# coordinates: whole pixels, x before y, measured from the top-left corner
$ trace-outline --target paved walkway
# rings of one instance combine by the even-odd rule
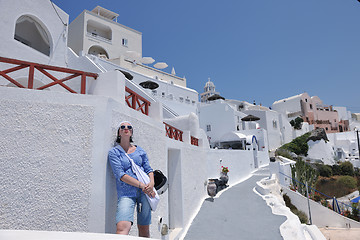
[[[198,214],[191,225],[184,239],[189,240],[245,239],[248,240],[253,239],[260,240],[267,239],[272,240],[283,239],[280,234],[280,226],[286,219],[286,217],[272,214],[271,209],[260,196],[253,192],[256,182],[265,177],[269,176],[269,172],[268,167],[257,170],[251,178],[226,190],[217,198],[213,199],[213,201],[209,198],[204,202]]]

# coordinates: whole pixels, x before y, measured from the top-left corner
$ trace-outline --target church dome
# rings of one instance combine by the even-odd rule
[[[210,78],[207,83],[206,81],[206,83],[204,88],[204,92],[208,92],[208,91],[212,92],[215,91],[215,87],[214,83],[210,81]]]

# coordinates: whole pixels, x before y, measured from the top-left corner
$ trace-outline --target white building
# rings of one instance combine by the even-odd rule
[[[240,120],[248,115],[237,110],[232,103],[231,105],[226,101],[220,99],[206,103],[202,103],[199,108],[199,113],[200,127],[205,131],[211,147],[238,149],[246,150],[248,149],[245,143],[252,144],[252,139],[246,139],[250,136],[256,136],[258,146],[257,149],[263,151],[268,150],[268,140],[266,130],[259,130],[258,124],[255,122],[245,122]]]
[[[159,62],[154,65],[155,69],[144,64],[152,64],[155,60],[150,57],[143,58],[142,53],[142,33],[136,30],[132,29],[117,22],[117,18],[118,14],[98,6],[91,11],[85,10],[69,25],[69,47],[73,49],[75,53],[79,55],[90,54],[106,59],[124,68],[135,71],[147,76],[181,86],[186,87],[186,79],[175,76],[175,74],[170,74],[159,70],[167,67],[167,63]]]
[[[98,6],[91,11],[85,10],[69,25],[69,45],[74,51],[72,58],[76,62],[81,58],[92,62],[103,72],[114,70],[116,69],[130,73],[133,77],[132,82],[138,85],[145,82],[153,82],[158,86],[151,91],[146,88],[145,93],[163,104],[164,118],[171,118],[197,112],[198,94],[195,90],[186,87],[186,79],[178,77],[173,73],[170,74],[158,69],[166,63],[156,63],[153,67],[149,66],[154,60],[149,57],[142,58],[142,33],[120,24],[116,21],[118,14],[112,12],[99,6]]]
[[[268,149],[273,150],[286,143],[290,142],[293,138],[293,129],[290,124],[288,120],[284,114],[271,110],[268,108],[263,106],[251,104],[245,101],[231,100],[225,100],[229,103],[233,105],[235,109],[244,113],[247,115],[251,115],[255,116],[260,119],[256,122],[259,126],[267,131],[268,145]]]

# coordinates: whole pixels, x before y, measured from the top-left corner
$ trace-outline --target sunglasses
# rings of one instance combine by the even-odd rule
[[[132,130],[132,126],[128,125],[130,126],[121,125],[120,128],[122,130],[126,129],[126,126],[128,130]]]

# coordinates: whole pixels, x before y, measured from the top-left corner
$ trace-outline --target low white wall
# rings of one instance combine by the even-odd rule
[[[275,162],[270,162],[269,164],[270,174],[276,174],[277,178],[279,182],[282,186],[290,186],[291,182],[291,165],[293,165],[297,162],[294,161],[281,156],[276,157],[277,161]]]
[[[310,204],[312,223],[318,227],[330,227],[349,228],[347,227],[356,228],[360,228],[360,223],[351,219],[345,217],[333,211],[310,199]],[[283,193],[288,195],[290,197],[291,201],[297,208],[305,213],[309,217],[308,205],[307,198],[298,193],[293,191],[286,187],[283,187]]]

